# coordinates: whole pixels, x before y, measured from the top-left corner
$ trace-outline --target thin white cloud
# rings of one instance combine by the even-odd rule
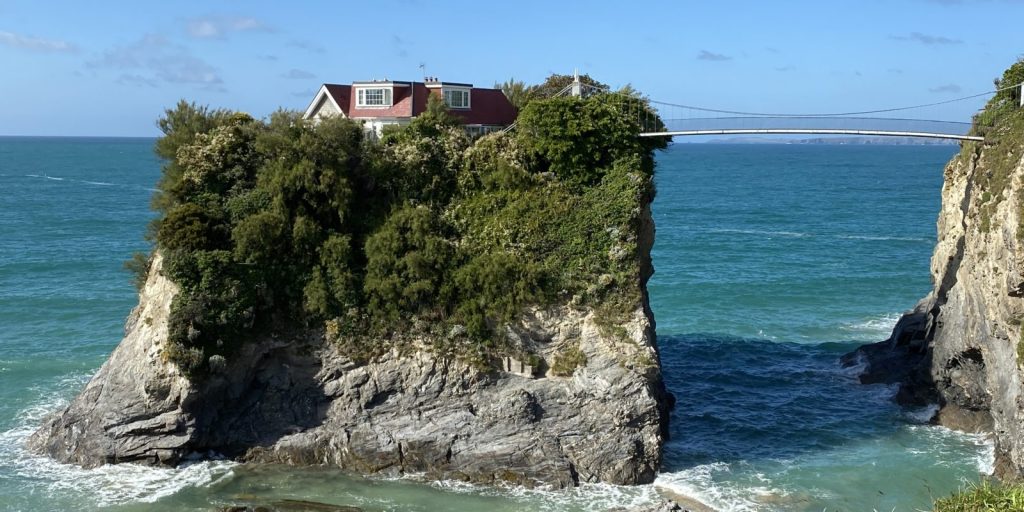
[[[302,80],[315,78],[316,75],[310,72],[303,70],[293,68],[287,72],[282,74],[281,77],[287,79],[291,79]]]
[[[934,87],[929,89],[929,92],[934,93],[959,93],[963,91],[962,87],[958,85],[951,83]]]
[[[0,44],[20,49],[42,52],[56,52],[73,53],[78,51],[77,46],[69,42],[62,40],[46,39],[23,35],[7,31],[0,31]]]
[[[155,88],[159,86],[158,80],[137,74],[123,73],[117,78],[116,82],[120,84],[151,87]]]
[[[892,39],[903,41],[915,42],[927,45],[956,45],[963,44],[963,40],[948,37],[925,34],[918,32],[912,32],[907,35],[891,36]]]
[[[205,16],[186,20],[185,30],[189,36],[199,39],[222,39],[235,32],[270,32],[274,30],[262,22],[252,17]]]
[[[202,59],[191,54],[187,48],[172,43],[160,35],[150,34],[131,44],[110,49],[99,58],[86,63],[87,67],[96,69],[103,68],[116,69],[124,71],[117,81],[124,84],[154,86],[159,83],[186,84],[195,85],[208,90],[224,91],[223,82],[217,69]]]
[[[287,43],[287,46],[303,50],[311,53],[322,54],[326,52],[326,49],[322,46],[314,42],[303,40],[292,40]]]
[[[732,57],[724,54],[716,53],[705,50],[702,50],[698,53],[697,58],[698,60],[715,61],[725,61],[732,60]]]

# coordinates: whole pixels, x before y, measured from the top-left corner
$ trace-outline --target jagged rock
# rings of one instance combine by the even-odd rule
[[[1021,207],[1024,202],[1024,167],[1019,144],[1011,156],[984,143],[954,158],[946,167],[938,225],[938,239],[931,262],[934,290],[901,318],[888,341],[863,347],[844,359],[850,365],[861,359],[868,364],[861,381],[899,383],[898,401],[907,405],[940,404],[934,421],[952,428],[978,432],[993,432],[997,446],[997,467],[1002,476],[1019,476],[1024,466],[1024,392],[1021,365],[1021,322],[1024,317],[1024,276],[1024,232],[1019,231]],[[998,166],[1004,166],[1005,190],[998,191],[985,190]]]
[[[603,334],[592,309],[567,305],[528,311],[511,329],[516,338],[549,363],[564,347],[579,346],[587,360],[571,377],[534,377],[534,368],[520,363],[516,371],[486,371],[430,353],[430,339],[401,352],[396,350],[364,364],[354,362],[316,330],[255,336],[240,352],[214,364],[217,370],[195,384],[162,356],[171,301],[178,288],[161,273],[162,260],[157,255],[137,306],[127,321],[125,338],[78,397],[64,410],[51,417],[29,441],[30,449],[85,467],[120,461],[171,465],[196,454],[217,453],[247,461],[336,466],[363,473],[422,473],[429,476],[486,483],[500,481],[532,486],[565,487],[583,482],[650,483],[659,467],[672,397],[664,388],[658,365],[633,365],[633,361],[658,361],[653,321],[645,296],[614,336]],[[647,210],[639,254],[648,255],[654,232]],[[653,272],[648,258],[640,258],[640,287]]]

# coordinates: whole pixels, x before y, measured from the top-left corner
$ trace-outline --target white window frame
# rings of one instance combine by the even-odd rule
[[[444,101],[449,108],[456,109],[471,109],[471,94],[470,89],[464,88],[443,88],[442,92]],[[456,93],[464,99],[464,105],[457,105],[453,104],[452,97]]]
[[[359,108],[390,108],[393,104],[393,95],[392,88],[388,87],[360,87],[355,89],[357,97],[356,106]],[[370,90],[375,93],[380,92],[380,102],[367,102]]]

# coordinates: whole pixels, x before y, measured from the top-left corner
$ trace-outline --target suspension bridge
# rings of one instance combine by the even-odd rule
[[[764,113],[719,109],[657,101],[626,92],[616,92],[582,82],[575,72],[573,82],[556,95],[581,96],[598,93],[616,95],[618,108],[635,119],[641,127],[640,137],[663,137],[717,135],[763,135],[767,134],[790,135],[798,134],[903,137],[983,141],[984,137],[972,130],[972,120],[934,120],[937,109],[946,109],[945,115],[949,116],[950,107],[958,110],[962,118],[965,104],[977,112],[992,95],[1008,89],[1020,89],[1020,106],[1024,108],[1024,83],[1011,85],[984,93],[919,105],[845,112],[805,114]]]

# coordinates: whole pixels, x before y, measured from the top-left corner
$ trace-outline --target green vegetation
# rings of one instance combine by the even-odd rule
[[[571,75],[552,74],[542,84],[528,85],[521,81],[510,79],[502,83],[496,83],[494,87],[501,90],[516,109],[521,112],[532,100],[553,98],[574,82],[575,78]],[[579,77],[581,83],[588,87],[584,87],[581,93],[585,98],[604,92],[610,92],[610,87],[584,74]],[[632,89],[627,86],[628,91],[632,93]]]
[[[1000,484],[985,480],[978,484],[973,484],[953,496],[937,500],[934,505],[934,512],[1024,512],[1024,485],[1018,484]]]
[[[1024,108],[1020,107],[1020,87],[1011,87],[1024,81],[1024,58],[1006,70],[1001,78],[995,81],[996,88],[1010,87],[993,96],[982,111],[975,116],[971,134],[985,136],[984,143],[971,142],[964,144],[960,156],[964,164],[981,157],[983,147],[985,151],[984,172],[975,175],[975,183],[981,204],[979,208],[979,228],[984,232],[991,231],[993,214],[1005,198],[1013,171],[1020,161],[1024,143]],[[1018,239],[1024,242],[1024,226],[1019,226],[1016,233]],[[1024,195],[1021,195],[1017,208],[1024,214]]]
[[[577,344],[564,350],[556,355],[551,367],[551,371],[554,375],[567,377],[573,375],[578,368],[586,365],[587,359]]]
[[[150,230],[164,259],[164,273],[182,288],[171,306],[168,347],[163,355],[194,377],[206,374],[215,355],[218,366],[258,332],[320,327],[355,359],[366,360],[420,333],[431,333],[439,351],[483,365],[514,350],[503,336],[504,326],[529,306],[570,303],[612,309],[634,308],[640,296],[637,239],[643,210],[653,197],[653,150],[664,147],[664,140],[638,138],[639,125],[616,107],[622,100],[611,94],[594,94],[582,99],[533,97],[523,108],[515,134],[492,134],[473,141],[438,100],[408,126],[386,131],[379,142],[368,139],[359,123],[339,117],[308,123],[298,113],[279,111],[266,120],[181,102],[158,122],[164,132],[155,149],[167,161],[153,205],[160,214]],[[560,365],[573,369],[586,359],[568,353]]]
[[[141,290],[147,281],[149,268],[150,264],[149,257],[146,253],[140,252],[134,252],[131,259],[124,262],[123,266],[132,276],[132,282],[137,290]]]
[[[509,101],[518,111],[525,107],[531,98],[533,89],[521,81],[510,79],[502,83],[495,83],[494,88],[501,90]]]

